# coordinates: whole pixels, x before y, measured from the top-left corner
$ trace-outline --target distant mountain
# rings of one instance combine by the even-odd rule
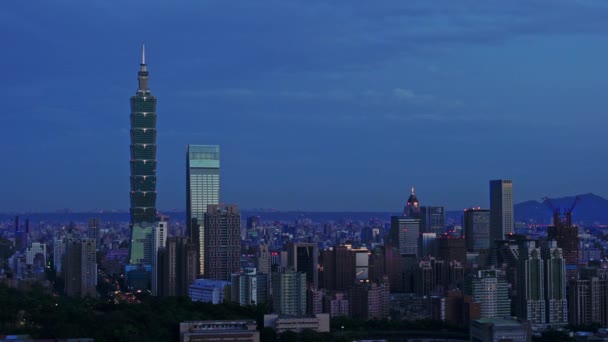
[[[286,222],[293,222],[298,219],[306,218],[316,222],[337,221],[335,222],[356,221],[364,222],[370,220],[388,221],[391,215],[398,215],[398,213],[382,212],[315,212],[293,211],[243,210],[241,213],[243,218],[250,216],[259,216],[266,220]],[[67,211],[61,211],[52,213],[23,213],[19,215],[24,219],[29,218],[31,222],[49,222],[64,223],[72,221],[79,222],[85,222],[92,217],[98,217],[107,222],[127,222],[129,218],[129,212],[118,211],[87,213],[75,213]],[[591,225],[597,223],[608,224],[608,200],[590,193],[578,195],[579,199],[573,213],[573,222],[585,225]],[[540,201],[531,200],[515,204],[514,209],[516,222],[521,222],[541,224],[548,224],[552,222],[552,211],[548,206]],[[571,207],[576,196],[569,196],[550,199],[554,206],[563,210]],[[448,224],[461,225],[463,211],[446,211],[446,220]],[[185,212],[175,211],[160,211],[169,217],[172,222],[183,222],[185,218]],[[12,221],[15,214],[5,213],[0,213],[0,222]]]
[[[608,223],[608,200],[592,193],[578,195],[578,201],[572,212],[573,221],[579,223],[590,225],[596,223]],[[539,201],[527,201],[515,205],[514,208],[516,221],[530,223],[551,223],[552,219],[552,212],[549,206]],[[558,198],[549,198],[554,207],[559,208],[563,211],[569,209],[573,204],[577,196],[569,196]]]
[[[594,194],[590,193],[586,194],[578,195],[579,199],[572,213],[573,221],[580,224],[589,225],[600,223],[604,224],[608,223],[608,200]],[[540,200],[529,200],[514,205],[515,221],[533,224],[548,224],[552,223],[552,217],[553,213],[549,206]],[[558,198],[550,198],[552,205],[562,211],[571,208],[577,196],[569,196]],[[447,216],[448,222],[452,222],[456,224],[460,224],[462,219],[463,211],[448,211]]]

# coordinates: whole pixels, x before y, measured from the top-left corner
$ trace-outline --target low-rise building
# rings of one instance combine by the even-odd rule
[[[520,341],[524,342],[531,340],[530,324],[526,322],[520,322],[514,319],[494,318],[482,318],[471,322],[470,329],[470,341],[474,342],[507,341],[517,342]]]
[[[219,341],[228,342],[232,341],[247,342],[260,342],[260,335],[256,328],[256,321],[224,320],[218,320],[216,321],[189,321],[180,323],[180,342],[191,342]]]
[[[189,296],[192,301],[197,301],[206,302],[214,304],[218,304],[230,299],[230,282],[226,281],[206,279],[197,279],[194,284],[189,286]]]
[[[264,327],[270,327],[278,333],[282,333],[288,331],[301,332],[302,330],[309,329],[318,332],[330,332],[330,316],[326,313],[322,314],[317,314],[314,316],[286,316],[275,314],[264,315]]]

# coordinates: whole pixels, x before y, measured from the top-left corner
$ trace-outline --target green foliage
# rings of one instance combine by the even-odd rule
[[[192,302],[189,298],[172,297],[168,298],[145,298],[141,304],[115,303],[106,300],[59,297],[49,295],[36,288],[29,292],[21,292],[0,286],[0,334],[27,333],[36,338],[62,338],[87,337],[102,341],[163,341],[178,340],[179,322],[196,320],[237,319],[255,320],[258,313],[255,307],[242,307],[236,304],[226,304],[214,305],[207,303]]]

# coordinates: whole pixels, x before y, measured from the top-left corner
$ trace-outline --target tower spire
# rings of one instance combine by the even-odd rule
[[[411,191],[411,195],[415,195],[415,191],[413,186],[412,185]]]
[[[145,59],[145,45],[146,44],[142,43],[142,60],[141,64],[144,65],[146,64]]]

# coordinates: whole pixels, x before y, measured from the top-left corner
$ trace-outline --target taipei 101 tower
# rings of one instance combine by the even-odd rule
[[[156,156],[156,98],[152,96],[148,84],[149,75],[145,59],[145,48],[142,44],[142,59],[138,76],[138,88],[136,94],[130,98],[131,113],[130,118],[131,127],[130,132],[130,201],[131,241],[129,257],[129,265],[151,265],[151,252],[150,239],[152,232],[158,221],[158,216],[156,206],[156,167],[157,163]]]

